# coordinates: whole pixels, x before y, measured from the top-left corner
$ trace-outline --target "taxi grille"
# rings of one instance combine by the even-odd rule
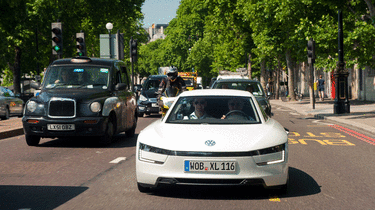
[[[49,117],[53,118],[60,117],[67,118],[71,118],[75,117],[75,110],[76,108],[75,101],[71,99],[51,99],[49,105]]]

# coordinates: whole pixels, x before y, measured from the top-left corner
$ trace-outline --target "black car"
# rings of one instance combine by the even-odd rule
[[[40,93],[27,101],[24,116],[22,120],[26,137],[26,141],[29,146],[35,146],[39,144],[41,138],[84,136],[98,137],[101,143],[106,144],[110,143],[114,135],[123,132],[130,136],[134,135],[137,123],[137,112],[136,97],[135,93],[131,91],[130,84],[130,76],[124,62],[118,60],[82,57],[60,59],[53,62],[47,69],[42,84],[36,84],[34,88],[41,89]]]
[[[271,105],[269,102],[269,96],[266,95],[259,81],[247,79],[232,78],[234,79],[219,79],[215,81],[214,82],[211,87],[211,89],[234,89],[248,91],[252,93],[256,98],[258,102],[266,113],[267,113],[267,115],[271,116]]]
[[[158,105],[156,92],[158,91],[159,85],[162,80],[162,79],[168,77],[165,75],[150,75],[145,81],[141,89],[141,93],[138,99],[138,113],[140,117],[144,115],[144,114],[148,115],[152,113],[159,113],[160,109],[159,105]]]

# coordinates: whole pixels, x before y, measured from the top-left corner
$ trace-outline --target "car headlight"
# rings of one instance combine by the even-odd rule
[[[142,143],[139,143],[139,160],[151,163],[159,164],[163,164],[166,160],[171,151],[155,147],[150,146]]]
[[[275,164],[284,162],[286,160],[287,144],[288,143],[284,144],[268,148],[259,150],[257,151],[258,155],[254,155],[253,158],[257,165],[260,166]]]
[[[140,95],[139,100],[142,101],[147,101],[148,100],[144,95]]]
[[[30,112],[34,112],[35,111],[37,107],[37,103],[34,101],[29,101],[27,104],[27,110]]]
[[[91,111],[95,113],[102,111],[101,110],[101,104],[98,102],[93,102],[92,104],[91,102],[90,109]]]
[[[25,112],[24,115],[45,115],[44,104],[36,102],[37,101],[30,101],[32,100],[28,101],[25,107],[24,112]]]

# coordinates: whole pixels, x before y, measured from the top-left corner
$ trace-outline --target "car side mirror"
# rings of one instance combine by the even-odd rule
[[[30,87],[34,89],[39,90],[41,85],[40,82],[32,82],[31,84],[30,82]]]
[[[127,84],[123,83],[118,83],[117,85],[116,83],[115,90],[126,90],[127,88]]]

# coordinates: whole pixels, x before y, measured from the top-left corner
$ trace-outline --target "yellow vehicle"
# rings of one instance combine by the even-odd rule
[[[196,72],[178,72],[178,75],[185,80],[186,87],[188,90],[192,90],[197,89],[198,86],[197,81],[198,73]]]

